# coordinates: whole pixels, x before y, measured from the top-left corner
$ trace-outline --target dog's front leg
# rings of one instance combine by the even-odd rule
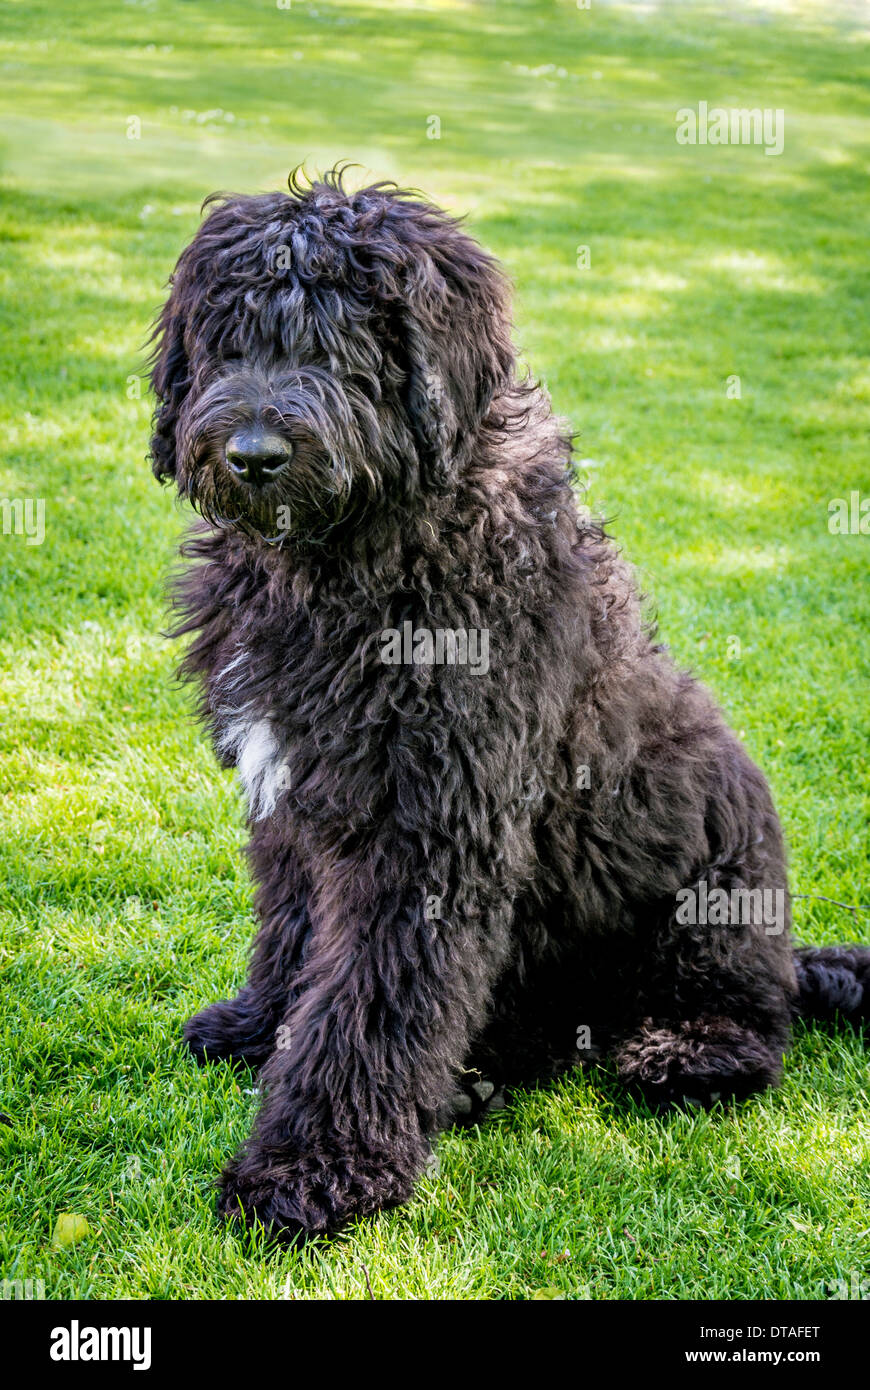
[[[251,846],[251,859],[258,881],[257,910],[262,922],[254,944],[247,982],[235,998],[212,1003],[185,1023],[184,1038],[198,1063],[224,1058],[258,1067],[270,1056],[284,1035],[277,1032],[294,996],[294,982],[300,970],[310,926],[307,902],[309,885],[293,850],[286,847],[278,854],[269,840]]]
[[[224,1172],[220,1208],[225,1215],[255,1218],[273,1233],[332,1232],[350,1217],[370,1214],[408,1199],[429,1155],[429,1138],[453,1088],[471,1036],[484,1019],[492,987],[508,956],[519,839],[515,817],[482,817],[477,805],[474,831],[458,828],[452,836],[411,834],[385,828],[364,853],[343,853],[332,862],[312,900],[312,948],[299,980],[299,996],[285,1018],[287,1046],[275,1051],[260,1073],[266,1095],[251,1140]]]

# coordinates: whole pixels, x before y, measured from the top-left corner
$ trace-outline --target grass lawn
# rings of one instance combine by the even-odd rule
[[[665,639],[710,685],[771,781],[790,841],[793,891],[853,903],[869,902],[870,536],[830,534],[828,501],[870,491],[867,242],[870,28],[857,3],[651,5],[328,3],[277,8],[273,0],[90,0],[86,6],[10,2],[0,23],[2,436],[0,497],[45,499],[45,543],[0,535],[0,874],[0,1111],[0,1278],[44,1280],[47,1298],[360,1298],[383,1298],[822,1299],[870,1273],[868,1058],[856,1035],[800,1028],[781,1089],[723,1115],[651,1119],[602,1068],[525,1096],[482,1129],[440,1139],[439,1166],[411,1205],[302,1253],[273,1255],[216,1224],[211,1187],[222,1162],[246,1135],[255,1108],[254,1079],[195,1067],[178,1044],[184,1018],[239,986],[253,929],[240,797],[232,776],[219,771],[171,674],[179,654],[164,638],[163,583],[184,518],[152,480],[145,458],[150,413],[140,351],[168,275],[210,190],[278,188],[297,161],[323,168],[345,156],[470,215],[471,229],[505,262],[517,285],[517,341],[577,433],[592,492],[656,600]],[[699,103],[785,110],[785,150],[677,145],[674,113]],[[809,942],[869,938],[870,918],[812,898],[795,903],[796,933]],[[90,1235],[56,1249],[51,1236],[61,1212],[85,1216]]]

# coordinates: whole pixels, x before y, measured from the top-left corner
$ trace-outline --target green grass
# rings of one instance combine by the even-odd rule
[[[870,29],[857,4],[651,6],[547,4],[270,4],[263,0],[93,0],[86,6],[9,3],[2,17],[1,496],[45,498],[45,544],[1,536],[0,1047],[3,1171],[0,1204],[2,1278],[44,1278],[47,1297],[338,1298],[375,1297],[522,1298],[553,1288],[570,1298],[828,1298],[832,1281],[869,1273],[867,1058],[856,1036],[801,1029],[780,1089],[727,1114],[656,1121],[628,1102],[605,1070],[523,1097],[484,1129],[441,1139],[439,1168],[411,1205],[306,1253],[274,1255],[217,1227],[210,1188],[222,1161],[246,1135],[255,1105],[252,1083],[218,1067],[198,1073],[177,1043],[184,1018],[240,983],[252,923],[239,794],[216,765],[170,675],[178,655],[163,638],[162,584],[182,521],[145,464],[150,404],[136,397],[143,341],[167,276],[211,189],[279,187],[292,164],[352,157],[461,211],[517,281],[517,338],[591,460],[592,491],[656,599],[666,640],[709,683],[771,780],[791,845],[793,891],[868,903],[869,538],[828,533],[827,501],[870,486],[866,436],[870,392],[866,208],[870,119]],[[675,111],[698,103],[785,108],[786,150],[676,146]],[[869,920],[814,899],[796,903],[797,934],[816,943],[867,934]],[[55,1218],[63,1211],[86,1215],[91,1236],[58,1252],[50,1247]],[[591,269],[576,269],[578,244],[591,247]],[[441,117],[441,140],[426,139],[429,116]],[[741,376],[741,399],[725,396],[730,375]],[[126,139],[128,117],[141,120],[141,140]]]

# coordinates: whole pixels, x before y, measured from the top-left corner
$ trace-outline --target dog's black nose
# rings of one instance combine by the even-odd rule
[[[292,445],[278,434],[254,428],[237,432],[228,442],[226,448],[226,461],[233,473],[239,478],[255,486],[263,485],[272,479],[286,467],[292,454]]]

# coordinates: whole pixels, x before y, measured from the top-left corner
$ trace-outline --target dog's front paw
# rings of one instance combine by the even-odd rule
[[[218,1210],[223,1219],[242,1222],[248,1225],[261,1224],[270,1238],[290,1244],[302,1242],[309,1235],[328,1231],[325,1206],[317,1198],[316,1188],[304,1182],[291,1164],[256,1163],[250,1156],[234,1159],[226,1166],[221,1177]]]
[[[352,1218],[368,1216],[409,1199],[429,1150],[415,1147],[413,1156],[403,1149],[378,1158],[344,1154],[331,1161],[318,1162],[284,1151],[253,1145],[227,1165],[222,1174],[218,1208],[223,1218],[261,1224],[270,1238],[297,1244],[312,1235],[331,1235]]]

